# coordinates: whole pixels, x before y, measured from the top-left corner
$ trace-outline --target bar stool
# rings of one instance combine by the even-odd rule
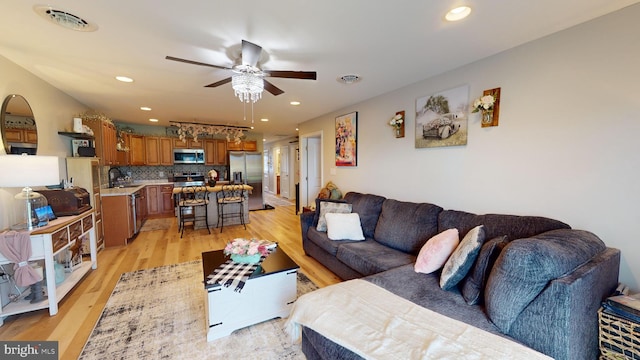
[[[246,225],[244,217],[244,201],[246,197],[246,191],[243,185],[223,185],[222,190],[217,193],[217,197],[218,219],[216,227],[220,224],[220,231],[222,234],[225,219],[238,217],[245,230],[246,230]],[[225,214],[225,208],[229,208],[228,212]]]
[[[209,234],[211,233],[208,222],[208,215],[209,193],[205,186],[189,186],[187,187],[182,187],[179,196],[178,206],[179,210],[179,228],[178,230],[181,234],[181,239],[183,235],[186,222],[187,223],[193,223],[194,229],[196,225],[196,221],[204,220]],[[203,211],[198,209],[204,207],[204,215],[198,215],[198,213],[202,214]]]

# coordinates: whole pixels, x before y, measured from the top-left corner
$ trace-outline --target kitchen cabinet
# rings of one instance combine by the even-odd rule
[[[218,139],[209,139],[204,141],[205,157],[205,165],[227,165],[228,162],[227,157],[227,144],[226,140]]]
[[[56,315],[58,311],[58,304],[91,269],[97,269],[97,257],[95,229],[93,215],[93,209],[78,215],[59,217],[55,220],[51,220],[47,226],[35,230],[30,233],[31,255],[27,261],[33,261],[44,260],[44,270],[46,281],[47,298],[42,301],[34,303],[24,299],[20,299],[15,302],[11,302],[5,306],[0,308],[0,327],[3,323],[4,318],[11,315],[48,308],[50,316]],[[64,280],[56,285],[56,276],[54,266],[54,256],[66,252],[70,246],[86,238],[89,244],[91,261],[84,261],[71,272],[65,274]],[[11,264],[9,260],[0,254],[0,265]],[[30,292],[24,292],[25,296]]]
[[[146,161],[146,145],[144,136],[140,135],[131,134],[130,137],[129,165],[145,165]]]
[[[7,143],[8,142],[25,143],[29,143],[36,144],[37,142],[37,133],[35,129],[5,129],[5,135]]]
[[[257,141],[255,140],[245,140],[243,141],[237,142],[231,141],[227,142],[227,150],[232,151],[257,151]]]
[[[101,186],[99,169],[100,165],[98,159],[85,157],[70,157],[66,159],[68,177],[73,179],[74,186],[80,187],[84,189],[89,193],[91,201],[91,205],[94,210],[96,240],[97,250],[104,248],[104,233],[102,213]],[[83,249],[83,253],[88,253],[87,249]]]
[[[135,220],[134,208],[131,195],[121,195],[117,196],[102,196],[103,211],[104,237],[104,242],[106,247],[126,245],[128,240],[134,236],[135,232]]]
[[[110,122],[92,119],[83,119],[83,124],[92,129],[95,139],[96,156],[100,158],[101,165],[109,166],[112,165],[117,165],[118,159],[116,147],[116,128],[114,124]]]
[[[174,216],[173,187],[173,185],[146,185],[147,199],[148,217],[161,217]]]
[[[200,139],[197,141],[192,140],[194,139],[187,139],[184,141],[180,139],[174,138],[173,141],[173,148],[178,148],[178,149],[182,148],[193,149],[202,149],[204,145],[203,146],[203,141],[204,140]]]
[[[173,165],[173,139],[164,137],[151,137],[147,136],[144,138],[146,153],[146,158],[145,165]]]
[[[123,133],[122,136],[122,144],[125,149],[127,149],[127,151],[123,150],[117,150],[116,159],[116,164],[121,166],[125,166],[130,164],[130,148],[131,144],[130,140],[131,138],[131,134],[127,133]]]

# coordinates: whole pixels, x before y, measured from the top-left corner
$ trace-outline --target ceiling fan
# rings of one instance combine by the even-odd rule
[[[257,82],[261,92],[263,88],[275,96],[282,94],[284,91],[274,85],[270,82],[263,78],[268,77],[316,80],[316,71],[296,71],[274,70],[264,70],[259,68],[258,64],[262,51],[262,47],[246,40],[242,40],[241,55],[241,63],[232,67],[222,66],[194,61],[170,56],[166,56],[167,60],[175,61],[233,71],[235,73],[230,77],[207,85],[204,87],[217,87],[231,82],[238,97],[238,91],[236,88],[236,81],[240,82],[243,80],[253,81]],[[244,102],[243,98],[239,96],[240,100]],[[252,99],[253,103],[257,100]]]

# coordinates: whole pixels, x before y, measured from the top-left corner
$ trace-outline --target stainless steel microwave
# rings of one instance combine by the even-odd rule
[[[205,162],[204,153],[204,149],[174,149],[174,164],[204,164]]]

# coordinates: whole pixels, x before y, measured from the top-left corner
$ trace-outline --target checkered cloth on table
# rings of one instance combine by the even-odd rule
[[[226,287],[234,287],[234,292],[241,292],[248,279],[255,270],[259,267],[266,256],[262,256],[259,262],[254,264],[238,263],[230,259],[213,271],[213,273],[208,276],[206,283],[211,285],[214,284],[219,284]]]

